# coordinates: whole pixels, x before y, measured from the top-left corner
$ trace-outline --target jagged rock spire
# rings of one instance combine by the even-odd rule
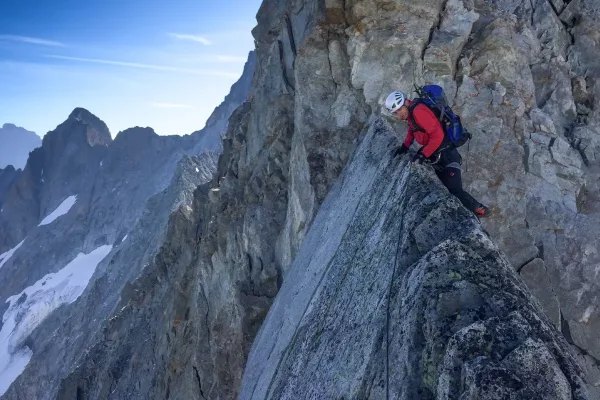
[[[86,109],[77,107],[73,110],[68,119],[73,119],[86,125],[87,127],[86,135],[89,146],[103,145],[106,146],[112,141],[112,138],[109,130],[105,123]]]

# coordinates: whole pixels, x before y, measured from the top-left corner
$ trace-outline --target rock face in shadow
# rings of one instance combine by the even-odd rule
[[[2,206],[3,198],[9,187],[10,188],[20,175],[22,171],[14,168],[11,164],[5,168],[0,170],[0,207]]]
[[[510,398],[587,399],[587,392],[569,345],[522,282],[506,257],[492,242],[476,218],[464,209],[437,180],[431,170],[410,165],[407,155],[401,160],[391,158],[389,127],[381,121],[376,121],[321,207],[293,263],[251,350],[239,399],[343,398],[348,399],[506,399]]]

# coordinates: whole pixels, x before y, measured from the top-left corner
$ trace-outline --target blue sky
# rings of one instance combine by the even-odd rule
[[[248,52],[255,47],[250,31],[256,24],[255,16],[262,0],[215,1],[211,0],[34,0],[0,0],[0,125],[10,122],[43,135],[65,120],[75,107],[84,107],[104,121],[114,137],[118,132],[132,126],[151,126],[158,134],[188,134],[203,127],[212,110],[221,102],[241,73]]]

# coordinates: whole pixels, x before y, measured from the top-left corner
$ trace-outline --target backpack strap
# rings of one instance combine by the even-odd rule
[[[418,99],[414,99],[412,104],[408,107],[409,113],[409,119],[411,123],[411,124],[415,129],[416,131],[425,132],[425,131],[416,121],[413,114],[414,109],[419,105],[422,104]]]

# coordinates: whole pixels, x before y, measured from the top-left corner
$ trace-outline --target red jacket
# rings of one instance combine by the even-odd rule
[[[418,130],[419,128],[413,125],[410,118],[407,120],[409,127],[407,135],[405,139],[404,143],[408,148],[415,138],[420,145],[424,146],[422,150],[423,155],[428,158],[439,148],[443,141],[445,136],[442,126],[433,112],[424,104],[418,104],[413,111],[413,117],[416,122],[425,132]],[[408,108],[412,103],[412,101],[408,100],[406,101]]]

